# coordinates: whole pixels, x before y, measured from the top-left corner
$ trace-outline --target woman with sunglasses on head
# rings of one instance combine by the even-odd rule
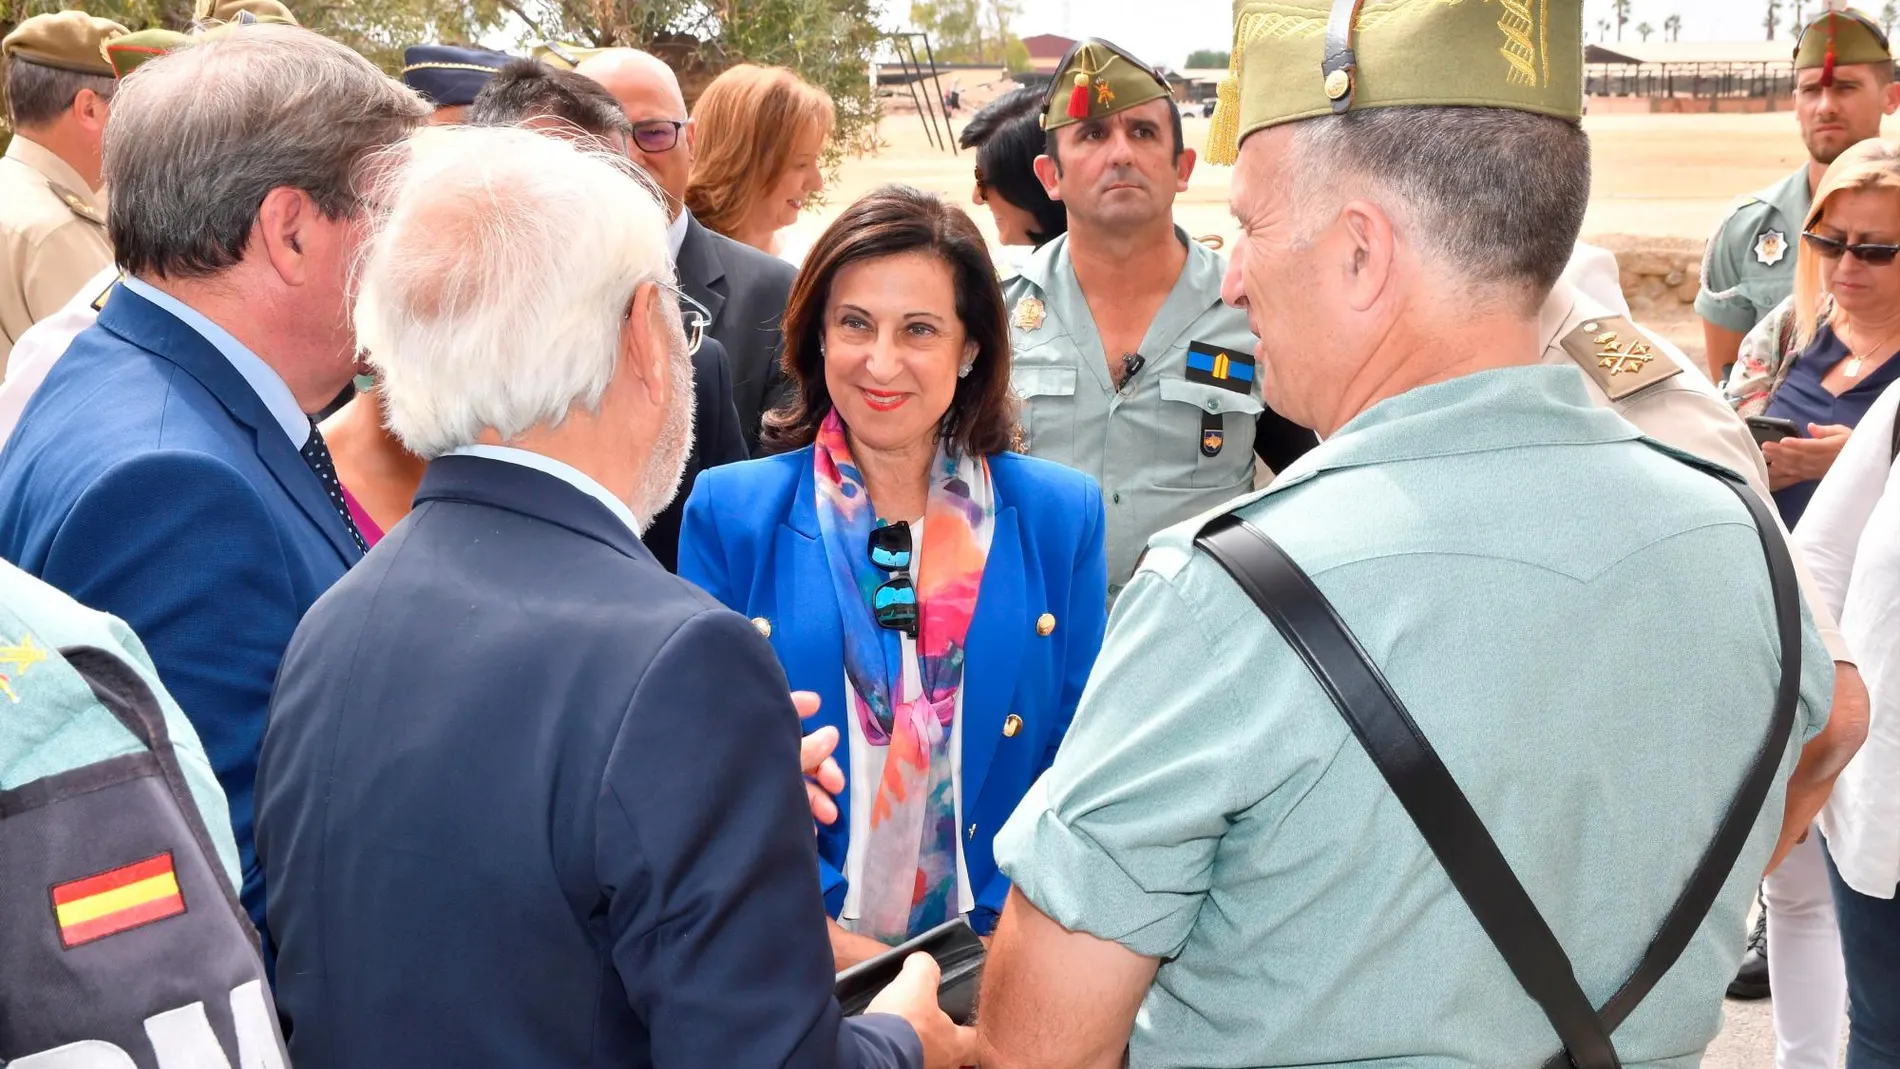
[[[1877,397],[1900,377],[1900,271],[1900,141],[1871,138],[1838,156],[1818,187],[1798,241],[1795,292],[1747,334],[1724,392],[1739,414],[1750,419],[1768,466],[1771,490],[1784,523],[1801,539],[1806,529],[1798,526],[1820,483]],[[1763,921],[1754,938],[1766,938],[1770,990],[1774,992],[1782,1065],[1800,1064],[1802,1043],[1790,1048],[1790,1037],[1820,1034],[1832,1039],[1815,1047],[1814,1056],[1832,1066],[1838,1056],[1841,1006],[1847,995],[1840,934],[1821,835],[1812,832],[1763,883]]]
[[[795,284],[784,322],[784,367],[797,392],[765,420],[767,447],[792,451],[703,473],[688,499],[680,546],[680,574],[747,617],[771,640],[794,689],[817,692],[823,700],[816,722],[838,729],[847,783],[840,820],[818,831],[822,883],[840,969],[962,914],[983,935],[993,927],[1009,887],[994,863],[991,839],[1056,753],[1100,645],[1105,623],[1106,573],[1101,492],[1087,475],[1008,451],[1015,425],[1006,307],[981,237],[965,213],[933,195],[890,185],[851,205],[817,240]]]
[[[1067,231],[1066,208],[1049,197],[1034,169],[1034,160],[1044,152],[1045,134],[1040,124],[1045,93],[1025,87],[1004,94],[977,112],[958,137],[961,147],[976,151],[974,202],[990,209],[1001,246],[1039,248]]]

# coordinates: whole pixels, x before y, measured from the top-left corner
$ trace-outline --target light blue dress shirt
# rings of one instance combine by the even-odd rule
[[[281,425],[295,448],[301,452],[312,431],[310,416],[304,412],[289,387],[277,372],[220,326],[178,299],[137,278],[128,275],[119,283],[127,289],[163,309],[188,325],[219,351],[241,375]]]
[[[1776,621],[1757,533],[1741,503],[1713,477],[1642,442],[1637,429],[1593,402],[1574,366],[1491,370],[1415,389],[1374,405],[1281,474],[1269,490],[1225,506],[1276,539],[1303,567],[1384,673],[1459,784],[1570,957],[1595,1006],[1621,986],[1684,884],[1765,736],[1780,672]],[[1160,533],[1113,610],[1103,648],[1058,755],[995,840],[998,865],[1054,921],[1162,961],[1129,1040],[1134,1069],[1372,1066],[1418,1069],[1537,1065],[1558,1050],[1558,1038],[1476,922],[1408,816],[1310,672],[1243,591],[1192,540],[1208,515]],[[1785,783],[1803,742],[1822,729],[1831,695],[1832,665],[1811,619],[1803,619],[1801,709],[1777,781],[1719,900],[1671,971],[1613,1037],[1623,1065],[1693,1069],[1721,1025],[1721,992],[1741,959],[1745,918],[1781,823]]]
[[[448,455],[472,456],[510,463],[540,471],[560,479],[596,499],[624,523],[639,539],[644,526],[626,503],[614,495],[596,480],[568,464],[544,455],[520,448],[482,444],[474,444],[452,450]]]

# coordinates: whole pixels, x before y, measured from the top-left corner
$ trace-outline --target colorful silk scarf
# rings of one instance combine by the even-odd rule
[[[963,676],[966,637],[977,600],[993,530],[994,504],[986,459],[948,456],[940,445],[931,467],[922,544],[914,553],[913,580],[918,598],[919,632],[916,643],[922,692],[916,701],[903,701],[904,654],[900,632],[878,626],[872,610],[872,593],[892,576],[871,561],[867,542],[877,520],[859,471],[852,460],[840,418],[834,410],[819,429],[814,448],[818,519],[843,622],[845,670],[856,695],[855,712],[868,745],[889,747],[871,813],[860,878],[858,932],[893,945],[957,916],[957,827],[950,747],[957,695]]]

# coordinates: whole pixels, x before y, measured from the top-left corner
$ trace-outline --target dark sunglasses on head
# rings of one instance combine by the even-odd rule
[[[873,610],[878,624],[886,629],[897,630],[916,638],[918,632],[918,608],[915,588],[909,574],[898,574],[873,591]],[[896,572],[907,572],[913,560],[913,543],[909,523],[882,524],[871,531],[867,541],[867,552],[873,564],[882,570]]]
[[[691,120],[671,120],[657,119],[640,122],[633,125],[633,141],[642,152],[659,153],[669,151],[676,147],[681,129]]]
[[[1886,244],[1849,243],[1809,231],[1803,233],[1803,239],[1817,254],[1828,260],[1839,260],[1845,253],[1869,266],[1886,266],[1892,264],[1900,251],[1900,245]]]

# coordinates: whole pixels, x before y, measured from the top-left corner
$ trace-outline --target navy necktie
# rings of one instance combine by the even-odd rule
[[[300,451],[300,455],[315,474],[331,503],[343,521],[354,543],[360,552],[367,553],[368,547],[360,531],[351,516],[340,485],[332,457],[314,419],[312,419],[309,437]]]

